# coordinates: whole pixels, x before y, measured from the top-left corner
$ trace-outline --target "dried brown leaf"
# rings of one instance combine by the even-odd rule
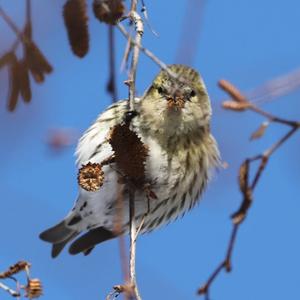
[[[226,80],[222,79],[223,80],[219,80],[218,84],[221,89],[222,89],[229,94],[232,99],[237,102],[243,103],[248,101],[246,98],[233,84]]]
[[[70,45],[74,54],[81,58],[85,56],[89,49],[89,41],[88,22],[87,9],[85,0],[68,0],[64,6],[63,10],[63,14],[64,20],[68,35]]]
[[[30,71],[30,72],[34,79],[36,83],[42,83],[45,79],[45,73],[47,74],[52,73],[53,69],[51,65],[40,49],[38,47],[33,41],[29,41],[25,43],[25,63]]]
[[[22,59],[19,63],[19,76],[20,91],[21,95],[26,103],[30,102],[31,100],[32,95],[31,90],[29,76],[29,70],[28,70],[26,62],[23,60]]]
[[[41,51],[36,44],[32,41],[31,42],[27,42],[25,45],[25,60],[28,67],[34,79],[37,83],[40,83],[44,81],[44,73],[48,74],[52,72],[53,68]]]
[[[115,154],[115,160],[118,167],[123,174],[131,181],[137,185],[145,183],[145,164],[146,158],[148,154],[148,150],[147,146],[143,144],[141,140],[136,133],[132,131],[129,127],[129,122],[121,125],[117,125],[113,127],[109,135],[108,141],[109,141]]]
[[[267,121],[265,122],[264,122],[260,125],[258,129],[253,132],[250,138],[250,140],[252,140],[260,138],[264,135],[266,130],[270,123]]]
[[[94,0],[93,5],[93,9],[95,17],[101,22],[107,23],[108,24],[115,25],[118,21],[123,15],[125,11],[125,7],[123,1],[124,0]]]
[[[251,106],[250,103],[246,102],[237,102],[230,100],[229,101],[225,101],[222,103],[222,107],[225,109],[236,111],[243,111],[247,109]]]
[[[8,52],[4,54],[0,57],[0,69],[5,66],[8,65],[13,62],[14,58],[15,58],[15,56],[14,52],[10,52],[12,51]]]
[[[19,77],[19,63],[15,55],[14,54],[13,60],[10,65],[9,72],[9,88],[8,105],[7,107],[10,112],[14,111],[16,107],[20,90]]]
[[[87,164],[82,166],[79,171],[77,179],[78,179],[78,184],[84,189],[88,191],[92,191],[94,192],[98,190],[103,184],[104,178],[104,173],[102,169],[100,164],[94,163],[90,163],[90,162]]]

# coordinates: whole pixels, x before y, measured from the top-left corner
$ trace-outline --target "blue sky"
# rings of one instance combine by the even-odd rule
[[[178,56],[178,47],[190,41],[182,38],[182,28],[187,3],[195,4],[196,0],[176,1],[146,1],[152,27],[160,34],[158,38],[146,29],[142,43],[167,63],[187,62],[200,71],[207,85],[214,109],[212,130],[219,143],[223,159],[229,164],[229,168],[218,173],[212,181],[199,206],[180,220],[149,235],[142,236],[138,241],[137,266],[138,281],[143,299],[200,299],[194,293],[224,255],[231,227],[229,215],[237,209],[241,200],[236,181],[238,167],[244,158],[260,152],[272,144],[285,130],[273,124],[262,140],[250,142],[249,137],[263,119],[251,113],[235,113],[222,110],[219,105],[226,95],[215,85],[220,78],[229,79],[243,90],[249,90],[272,78],[299,68],[300,62],[300,2],[296,0],[276,1],[232,1],[207,0],[202,11],[196,12],[200,19],[200,31],[192,20],[187,35],[197,37],[195,57]],[[1,159],[0,178],[1,199],[0,222],[1,229],[0,270],[22,258],[32,262],[32,276],[41,278],[45,290],[43,299],[104,299],[113,285],[122,283],[117,240],[100,245],[89,257],[71,256],[66,251],[56,260],[50,259],[50,247],[38,239],[38,233],[62,218],[72,206],[77,194],[76,173],[72,146],[60,153],[52,153],[45,142],[50,128],[73,128],[81,133],[111,101],[105,90],[105,84],[108,76],[106,30],[90,13],[90,51],[84,59],[78,59],[70,51],[61,15],[62,1],[33,1],[34,39],[54,66],[54,71],[42,86],[34,85],[32,103],[27,106],[21,103],[14,114],[6,112],[7,75],[5,70],[0,71],[0,155]],[[272,157],[254,195],[255,202],[240,232],[233,258],[233,271],[230,275],[222,274],[212,288],[212,299],[250,300],[255,299],[298,299],[300,295],[298,271],[300,267],[299,216],[300,205],[299,200],[299,135],[296,135]],[[262,107],[285,118],[299,119],[300,92],[296,91]],[[142,93],[158,71],[157,66],[142,54],[139,64],[137,86],[138,93]],[[20,27],[23,23],[24,6],[21,0],[2,0],[1,5]],[[0,19],[1,44],[0,53],[6,52],[15,37],[5,23]],[[118,74],[119,98],[127,97],[127,90],[123,83],[127,73]],[[123,37],[117,34],[117,65],[119,66],[125,44]],[[12,299],[1,290],[1,299]]]

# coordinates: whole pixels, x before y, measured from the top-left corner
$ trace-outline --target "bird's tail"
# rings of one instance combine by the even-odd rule
[[[52,252],[51,254],[53,258],[59,255],[59,254],[63,249],[66,244],[77,236],[80,233],[75,230],[67,226],[67,224],[66,220],[63,220],[63,221],[52,227],[46,230],[39,235],[39,237],[43,240],[47,242],[52,243]]]
[[[52,244],[52,249],[51,256],[54,258],[58,256],[63,249],[67,243],[75,239],[80,233],[78,224],[81,222],[82,218],[78,215],[74,214],[69,214],[63,221],[41,233],[39,236],[41,239]],[[84,255],[88,255],[96,245],[105,241],[113,238],[117,236],[115,233],[101,226],[94,229],[88,230],[88,232],[82,235],[72,243],[69,249],[69,253],[75,255],[73,254],[83,253]]]

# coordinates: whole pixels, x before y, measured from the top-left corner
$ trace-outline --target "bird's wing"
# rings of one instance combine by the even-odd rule
[[[102,114],[100,114],[96,121],[88,128],[80,139],[76,151],[77,160],[76,162],[79,168],[82,164],[86,164],[88,162],[99,163],[110,156],[112,154],[112,150],[110,146],[107,142],[107,137],[109,132],[112,127],[122,122],[125,114],[128,110],[127,105],[127,100],[123,100],[113,104],[106,109]]]

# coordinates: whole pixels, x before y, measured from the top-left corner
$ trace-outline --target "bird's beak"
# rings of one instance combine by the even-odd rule
[[[169,110],[172,110],[179,111],[184,107],[185,103],[184,98],[183,99],[182,95],[175,95],[173,96],[167,97],[167,106]]]

